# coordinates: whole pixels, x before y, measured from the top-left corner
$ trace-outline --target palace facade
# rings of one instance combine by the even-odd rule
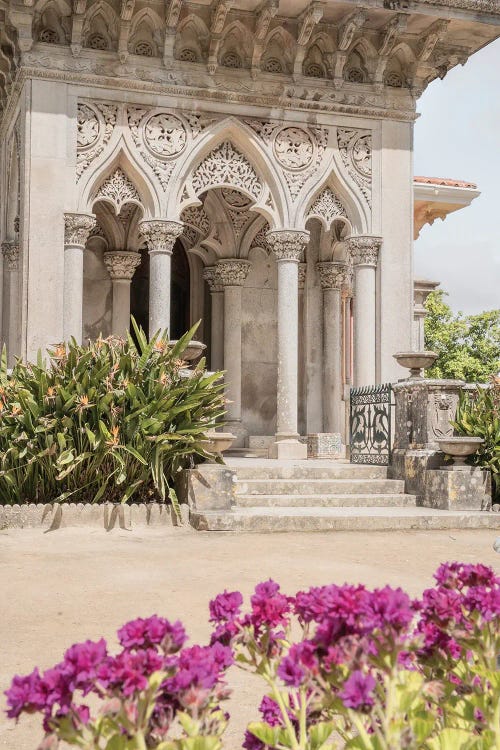
[[[418,346],[414,310],[413,241],[423,224],[468,204],[478,193],[474,185],[413,176],[413,131],[418,97],[428,84],[500,35],[500,6],[497,0],[168,0],[0,0],[0,236],[3,250],[1,328],[10,356],[30,357],[63,339],[125,333],[131,314],[151,333],[166,328],[174,339],[201,319],[197,337],[206,343],[210,369],[225,369],[229,425],[241,446],[268,447],[272,456],[301,458],[306,450],[298,435],[324,432],[345,434],[345,406],[350,386],[390,381],[404,376],[392,354]]]

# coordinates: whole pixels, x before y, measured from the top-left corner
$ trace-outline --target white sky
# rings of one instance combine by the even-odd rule
[[[432,83],[418,102],[418,110],[421,115],[415,126],[415,175],[453,178],[477,183],[482,194],[469,207],[448,216],[444,222],[437,219],[433,226],[425,226],[415,244],[415,277],[440,281],[443,289],[449,293],[448,303],[456,310],[472,313],[500,307],[500,38],[472,57],[464,67],[460,66],[450,71],[443,81],[437,80]]]

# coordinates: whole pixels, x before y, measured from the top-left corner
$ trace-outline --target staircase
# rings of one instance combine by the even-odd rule
[[[234,503],[231,511],[191,511],[190,518],[192,526],[199,530],[261,532],[356,530],[494,528],[499,520],[496,514],[471,511],[443,511],[418,507],[414,496],[405,494],[403,481],[387,478],[387,467],[354,465],[339,460],[333,461],[311,460],[294,463],[283,461],[257,459],[232,458],[225,461],[236,473]]]

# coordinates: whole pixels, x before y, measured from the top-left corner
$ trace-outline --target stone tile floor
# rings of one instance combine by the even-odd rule
[[[193,641],[208,639],[207,600],[224,589],[240,588],[247,597],[257,581],[273,576],[290,593],[309,586],[332,582],[362,582],[373,586],[387,584],[400,585],[416,596],[427,584],[440,561],[455,559],[492,565],[500,572],[500,558],[492,546],[498,531],[437,531],[294,533],[283,535],[261,534],[197,533],[187,528],[137,529],[131,532],[116,530],[109,533],[98,529],[70,528],[48,533],[34,529],[0,531],[0,692],[6,688],[13,674],[27,672],[37,663],[42,669],[56,662],[66,647],[76,641],[104,636],[112,642],[115,631],[123,622],[136,616],[156,613],[183,620]],[[239,750],[245,722],[257,715],[251,709],[259,703],[260,685],[239,672],[233,673],[231,683],[235,693],[229,708],[234,718],[226,739],[227,750]],[[9,750],[35,750],[41,735],[33,717],[17,725],[6,721],[2,710],[0,717],[0,747]]]

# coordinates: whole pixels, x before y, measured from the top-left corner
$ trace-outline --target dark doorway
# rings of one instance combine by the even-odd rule
[[[171,272],[171,324],[169,334],[170,338],[175,339],[179,338],[190,328],[190,275],[188,259],[181,242],[177,241],[173,250]],[[131,289],[131,314],[144,331],[148,333],[149,303],[149,253],[143,249],[141,264],[136,271],[132,280]]]

